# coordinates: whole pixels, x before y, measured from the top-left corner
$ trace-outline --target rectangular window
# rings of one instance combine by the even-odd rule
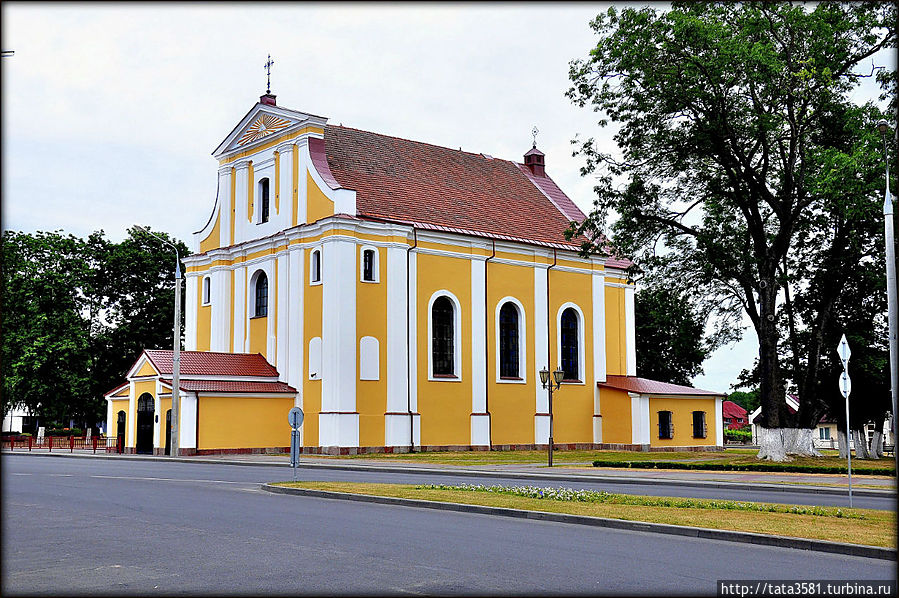
[[[668,411],[660,411],[658,414],[658,433],[660,439],[669,439],[673,438],[674,430],[672,415],[672,412]]]
[[[706,412],[702,411],[693,411],[693,438],[706,438],[707,434],[706,423]]]
[[[819,428],[819,439],[822,440],[830,440],[831,436],[830,435],[830,428],[828,427],[821,427],[823,428]]]
[[[374,269],[374,260],[375,252],[372,250],[365,250],[363,253],[363,280],[371,282],[375,280]]]

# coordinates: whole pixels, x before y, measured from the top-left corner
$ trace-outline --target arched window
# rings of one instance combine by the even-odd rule
[[[515,304],[510,301],[501,306],[499,317],[499,330],[500,378],[520,378],[519,365],[519,311]]]
[[[362,280],[368,282],[377,282],[377,276],[376,251],[370,248],[365,248],[362,252]]]
[[[202,304],[207,306],[210,302],[211,298],[211,283],[210,278],[207,276],[202,279]]]
[[[259,270],[255,278],[254,293],[254,317],[263,317],[267,316],[268,297],[268,282],[266,274],[262,271]]]
[[[564,380],[579,381],[579,330],[578,313],[574,308],[570,307],[564,310],[561,316],[560,321],[561,354],[560,357],[561,367],[565,373]]]
[[[311,252],[310,263],[310,283],[321,283],[321,250],[316,249]]]
[[[453,301],[448,296],[440,296],[433,303],[431,311],[432,324],[432,372],[434,376],[455,376],[455,356],[454,349],[455,317]]]
[[[264,223],[269,221],[269,188],[270,186],[268,178],[264,178],[259,181],[259,190],[260,212],[259,223]]]

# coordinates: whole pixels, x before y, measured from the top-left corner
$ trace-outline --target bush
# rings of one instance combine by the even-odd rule
[[[79,437],[84,435],[83,429],[75,428],[50,428],[46,430],[46,436],[74,436]]]
[[[722,463],[647,461],[593,461],[594,467],[610,467],[656,469],[706,470],[719,471],[748,471],[771,472],[819,473],[847,474],[847,468],[842,466],[815,466],[769,463]],[[853,467],[853,473],[859,474],[896,476],[895,469],[863,467]]]
[[[740,442],[747,443],[751,441],[752,435],[751,431],[747,429],[724,429],[724,437],[725,441]]]

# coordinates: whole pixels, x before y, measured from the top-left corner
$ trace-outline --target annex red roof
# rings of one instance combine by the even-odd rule
[[[182,380],[178,381],[180,389],[184,391],[205,392],[247,393],[266,394],[279,394],[283,393],[296,394],[296,389],[283,382],[261,382],[226,380]],[[172,379],[160,379],[163,383],[171,387]]]
[[[673,384],[632,376],[608,375],[606,382],[597,382],[598,387],[612,388],[641,394],[674,395],[695,396],[699,395],[706,396],[725,396],[721,393]]]
[[[508,236],[563,245],[576,249],[579,244],[565,240],[563,233],[571,220],[582,220],[585,216],[549,177],[536,177],[524,166],[514,162],[350,128],[330,125],[325,127],[324,142],[309,142],[313,161],[325,181],[356,191],[357,214],[380,219],[422,223],[476,232]],[[321,167],[324,160],[328,169]]]
[[[747,410],[734,402],[725,400],[722,404],[722,413],[724,418],[740,418],[745,419],[747,416]]]
[[[235,376],[278,377],[278,371],[266,361],[264,357],[259,354],[244,354],[197,351],[180,351],[180,374],[185,375],[210,375]],[[173,365],[173,350],[145,350],[144,352],[157,370],[162,374],[172,375]]]

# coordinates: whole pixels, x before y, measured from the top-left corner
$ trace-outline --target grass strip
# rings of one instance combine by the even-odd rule
[[[275,484],[281,486],[390,497],[458,503],[636,521],[729,530],[895,548],[896,544],[896,514],[892,512],[864,509],[842,509],[843,517],[825,516],[790,512],[743,510],[716,508],[703,499],[680,499],[673,497],[630,497],[635,499],[658,500],[693,500],[694,506],[658,506],[650,504],[620,504],[612,502],[588,502],[551,500],[515,495],[452,489],[427,488],[421,485],[379,484],[348,482],[284,482]]]
[[[847,466],[825,465],[816,466],[805,465],[769,463],[733,463],[660,461],[605,461],[597,460],[592,463],[594,467],[694,470],[715,471],[745,471],[768,472],[811,473],[847,474]],[[878,475],[895,476],[895,469],[863,467],[853,467],[853,473],[861,475]]]

